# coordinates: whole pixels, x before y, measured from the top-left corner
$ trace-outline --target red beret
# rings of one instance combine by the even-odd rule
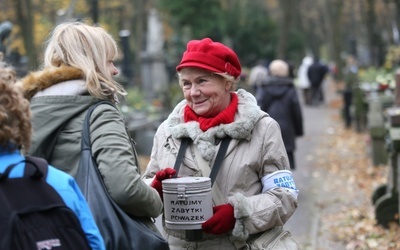
[[[241,70],[241,66],[238,58],[235,52],[231,49],[223,44],[218,42],[214,42],[209,38],[205,38],[201,40],[193,40],[189,41],[187,45],[187,49],[184,53],[182,59],[180,63],[176,68],[177,72],[178,71],[185,67],[197,67],[214,72],[221,73],[227,73],[232,76],[236,78],[240,76]]]

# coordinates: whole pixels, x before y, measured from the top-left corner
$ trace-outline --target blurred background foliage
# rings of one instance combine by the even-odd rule
[[[148,28],[148,17],[151,10],[157,10],[163,26],[163,49],[170,82],[176,82],[175,67],[178,63],[188,40],[209,37],[216,41],[224,42],[236,51],[242,63],[244,73],[260,59],[271,61],[277,58],[288,60],[297,68],[306,54],[318,55],[325,62],[337,69],[337,79],[341,79],[346,55],[355,55],[367,76],[383,70],[390,72],[397,68],[399,61],[400,0],[272,0],[116,0],[111,1],[101,0],[0,0],[0,22],[9,21],[13,23],[12,34],[1,41],[7,48],[3,52],[8,56],[17,54],[26,60],[26,71],[33,70],[40,66],[43,44],[49,31],[58,23],[70,19],[77,19],[92,23],[98,23],[104,27],[120,41],[119,33],[122,29],[130,31],[129,43],[130,53],[126,55],[130,60],[133,74],[127,83],[129,87],[141,88],[142,76],[141,66],[143,58],[141,55],[146,48]]]

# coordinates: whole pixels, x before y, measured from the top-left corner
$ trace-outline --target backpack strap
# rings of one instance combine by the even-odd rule
[[[26,156],[25,162],[26,162],[25,168],[24,171],[24,177],[26,177],[30,176],[35,178],[36,177],[42,177],[45,181],[47,176],[48,170],[48,164],[46,160],[42,158],[30,156]]]
[[[24,162],[26,163],[25,165],[23,177],[26,178],[26,177],[30,177],[34,179],[38,179],[42,178],[45,180],[47,175],[48,169],[48,165],[47,161],[42,158],[35,157],[29,156],[25,156],[27,157],[23,160],[19,162],[10,165],[6,168],[4,172],[0,174],[0,181],[3,181],[8,178],[10,173],[14,167],[15,167],[19,164]]]

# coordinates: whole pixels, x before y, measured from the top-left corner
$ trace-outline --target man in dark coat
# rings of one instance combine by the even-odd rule
[[[351,108],[353,100],[353,93],[356,87],[358,80],[358,68],[356,59],[352,56],[347,57],[347,63],[346,67],[344,71],[344,80],[345,84],[343,92],[343,112],[345,123],[345,127],[347,128],[351,128],[353,118],[351,112]]]
[[[308,77],[310,81],[311,85],[311,105],[316,106],[324,102],[324,97],[322,89],[322,84],[325,77],[329,70],[327,66],[320,62],[320,61],[318,57],[314,57],[314,59],[313,63],[308,69]]]
[[[257,101],[261,109],[266,112],[279,123],[283,139],[289,160],[291,169],[295,169],[294,151],[296,147],[295,142],[296,136],[303,136],[303,121],[302,112],[298,96],[293,82],[293,78],[291,77],[289,65],[285,62],[281,60],[273,60],[269,67],[270,77],[266,83],[259,88],[256,94]]]

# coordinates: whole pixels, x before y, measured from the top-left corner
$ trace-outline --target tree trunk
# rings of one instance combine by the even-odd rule
[[[280,2],[279,0],[280,7],[281,13],[282,11],[281,25],[279,25],[280,30],[279,32],[278,45],[277,49],[276,58],[285,59],[286,59],[287,41],[289,37],[290,28],[291,24],[292,16],[292,7],[293,5],[292,0],[281,0]]]
[[[366,3],[366,13],[367,11],[366,19],[366,23],[368,36],[369,48],[371,59],[372,65],[377,66],[379,66],[383,64],[384,59],[384,55],[382,45],[383,44],[378,30],[376,14],[374,10],[375,4],[375,0],[367,0]]]
[[[400,0],[392,0],[394,3],[396,7],[396,23],[398,28],[400,28]]]
[[[345,0],[336,0],[332,1],[328,0],[325,0],[325,6],[324,13],[327,19],[327,27],[326,31],[332,33],[328,36],[332,38],[332,41],[330,41],[332,47],[331,51],[332,55],[331,55],[336,64],[338,69],[338,73],[337,77],[340,81],[343,77],[341,69],[345,66],[344,65],[340,55],[343,50],[343,46],[342,41],[343,38],[341,29],[342,23],[343,5]]]
[[[133,50],[135,58],[134,59],[134,77],[133,81],[135,82],[132,84],[138,87],[141,87],[142,78],[141,73],[141,65],[142,63],[141,54],[143,50],[143,46],[145,43],[145,37],[146,37],[145,33],[147,16],[146,13],[146,0],[133,0],[133,5],[134,13],[132,21],[133,21],[133,25],[134,30],[133,39],[134,43]]]
[[[34,23],[32,9],[32,0],[14,0],[14,6],[17,17],[17,22],[20,27],[26,53],[29,60],[28,64],[29,70],[35,68],[39,65],[38,58],[38,53],[34,43]]]

